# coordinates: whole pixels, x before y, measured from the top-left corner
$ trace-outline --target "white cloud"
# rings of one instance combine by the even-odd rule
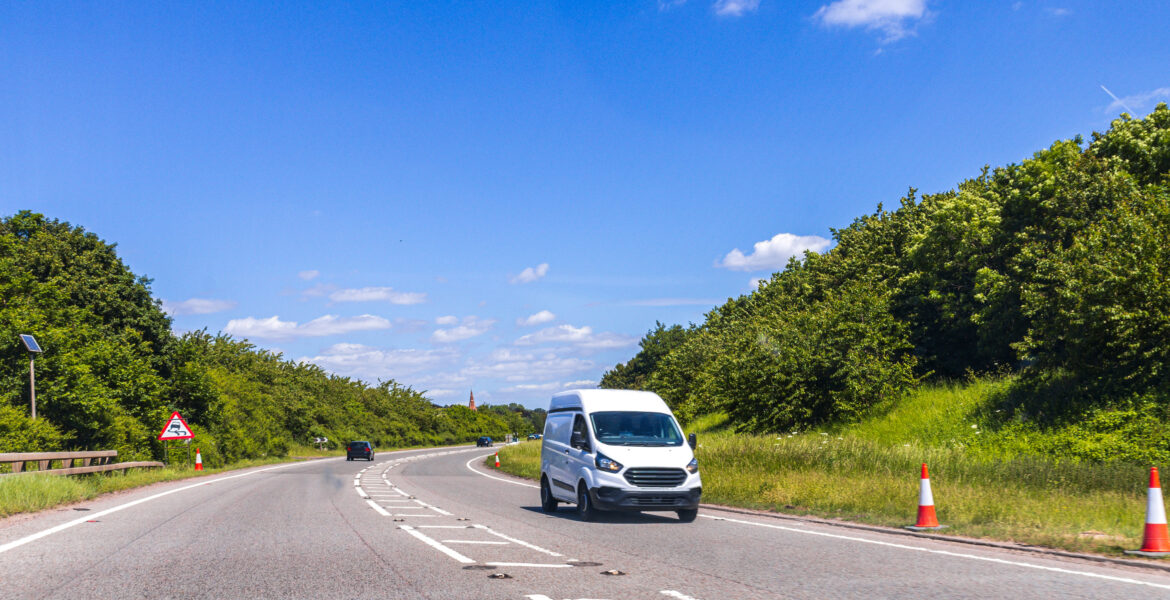
[[[926,0],[838,0],[823,6],[813,15],[813,20],[819,20],[824,26],[861,27],[882,32],[884,42],[893,42],[913,33],[913,24],[929,16],[926,6]]]
[[[520,326],[532,326],[547,323],[555,320],[556,316],[555,314],[547,310],[542,310],[525,318],[517,319],[516,323]]]
[[[594,333],[590,326],[577,327],[567,324],[546,328],[534,333],[523,336],[516,340],[515,345],[524,346],[548,343],[567,343],[584,349],[606,349],[626,347],[635,344],[638,340],[632,337],[608,332]]]
[[[717,0],[714,4],[715,13],[721,16],[733,16],[738,17],[748,12],[753,12],[757,10],[759,5],[760,0]]]
[[[475,316],[468,316],[463,319],[461,324],[455,327],[448,329],[439,329],[434,331],[432,335],[432,340],[439,343],[450,343],[475,337],[487,332],[497,321],[493,319],[480,319]]]
[[[1069,16],[1072,12],[1068,9],[1059,7],[1055,8],[1050,7],[1045,9],[1049,14],[1056,17],[1060,17]]]
[[[306,289],[301,292],[302,296],[307,297],[320,297],[328,295],[338,288],[332,284],[321,284],[319,283],[310,288]]]
[[[230,320],[224,329],[226,333],[244,338],[257,339],[287,340],[304,337],[320,337],[360,331],[389,329],[392,325],[387,319],[373,315],[366,314],[353,317],[341,317],[334,315],[325,315],[303,324],[292,321],[281,321],[277,315],[263,320],[251,317]]]
[[[515,284],[522,284],[534,282],[542,278],[547,274],[549,267],[548,263],[542,263],[535,267],[531,267],[525,268],[520,274],[510,278],[510,283]]]
[[[369,380],[392,378],[405,385],[410,385],[417,388],[414,381],[404,380],[408,376],[449,363],[457,357],[453,352],[444,350],[388,349],[349,343],[338,343],[327,348],[316,356],[299,358],[300,362],[312,363],[338,375]]]
[[[427,298],[425,293],[407,292],[399,292],[390,287],[365,287],[363,288],[337,290],[329,295],[330,300],[337,302],[357,302],[384,301],[400,305],[409,305],[423,303]]]
[[[798,236],[787,233],[779,233],[769,240],[755,243],[751,254],[746,255],[737,248],[728,253],[717,266],[733,270],[746,271],[768,270],[775,271],[783,269],[790,258],[800,255],[806,250],[821,252],[828,248],[832,241],[818,236]]]
[[[754,290],[760,289],[762,283],[764,283],[770,280],[767,278],[751,278],[749,281],[749,287]]]
[[[590,380],[577,380],[564,383],[562,386],[565,389],[573,388],[577,389],[586,388],[591,388],[596,387],[598,381]]]
[[[559,391],[563,388],[556,382],[551,383],[535,384],[519,384],[499,389],[501,392],[508,393],[537,392],[550,392]]]
[[[298,277],[303,280],[308,281],[316,278],[320,274],[318,270],[305,270],[298,273]]]
[[[1162,100],[1170,99],[1170,87],[1161,87],[1148,92],[1136,94],[1119,98],[1113,95],[1114,101],[1106,108],[1106,112],[1112,114],[1124,108],[1131,116],[1138,117],[1137,111],[1143,111],[1153,106],[1157,101]],[[1112,97],[1112,93],[1106,90]]]
[[[232,309],[238,304],[234,301],[213,299],[192,298],[187,300],[173,303],[163,300],[163,310],[172,315],[212,314]]]
[[[442,316],[435,318],[435,324],[445,326],[454,325],[458,323],[458,317],[451,315],[446,316]]]
[[[494,358],[484,362],[472,362],[461,371],[461,375],[470,378],[500,378],[513,382],[545,381],[556,380],[578,373],[595,369],[595,363],[584,359],[571,357],[563,358],[550,353],[540,356],[517,354],[494,354]]]

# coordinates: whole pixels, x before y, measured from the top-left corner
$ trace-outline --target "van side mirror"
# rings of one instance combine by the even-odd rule
[[[570,443],[571,447],[588,452],[590,449],[588,441],[584,436],[579,433],[574,433],[571,438]]]
[[[690,433],[688,436],[688,445],[691,447],[692,451],[696,449],[697,445],[697,439],[695,433]]]

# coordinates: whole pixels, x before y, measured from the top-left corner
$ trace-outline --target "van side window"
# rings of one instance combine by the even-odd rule
[[[581,440],[585,446],[589,446],[589,440],[585,418],[579,414],[575,416],[572,429],[571,440]]]
[[[570,441],[571,414],[559,413],[557,414],[549,415],[546,421],[546,426],[544,439],[554,441],[563,444],[568,445]]]

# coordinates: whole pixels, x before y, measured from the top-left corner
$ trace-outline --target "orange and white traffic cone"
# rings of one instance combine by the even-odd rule
[[[1150,557],[1162,557],[1170,555],[1170,533],[1168,529],[1158,472],[1156,467],[1151,467],[1150,474],[1144,535],[1142,549],[1134,551],[1124,551],[1128,554],[1133,554]]]
[[[933,499],[929,477],[926,463],[923,463],[921,469],[920,490],[917,520],[916,524],[912,526],[906,526],[907,529],[915,531],[943,529],[941,528],[947,527],[939,524],[936,514]]]
[[[500,463],[498,454],[498,450],[495,454],[495,468],[499,468],[500,467]]]
[[[194,470],[198,471],[202,471],[203,467],[201,455],[199,447],[196,450],[195,465]]]

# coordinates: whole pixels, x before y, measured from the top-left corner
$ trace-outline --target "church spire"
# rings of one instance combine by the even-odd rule
[[[470,395],[470,398],[468,406],[470,410],[474,411],[477,410],[473,391],[472,391]]]

